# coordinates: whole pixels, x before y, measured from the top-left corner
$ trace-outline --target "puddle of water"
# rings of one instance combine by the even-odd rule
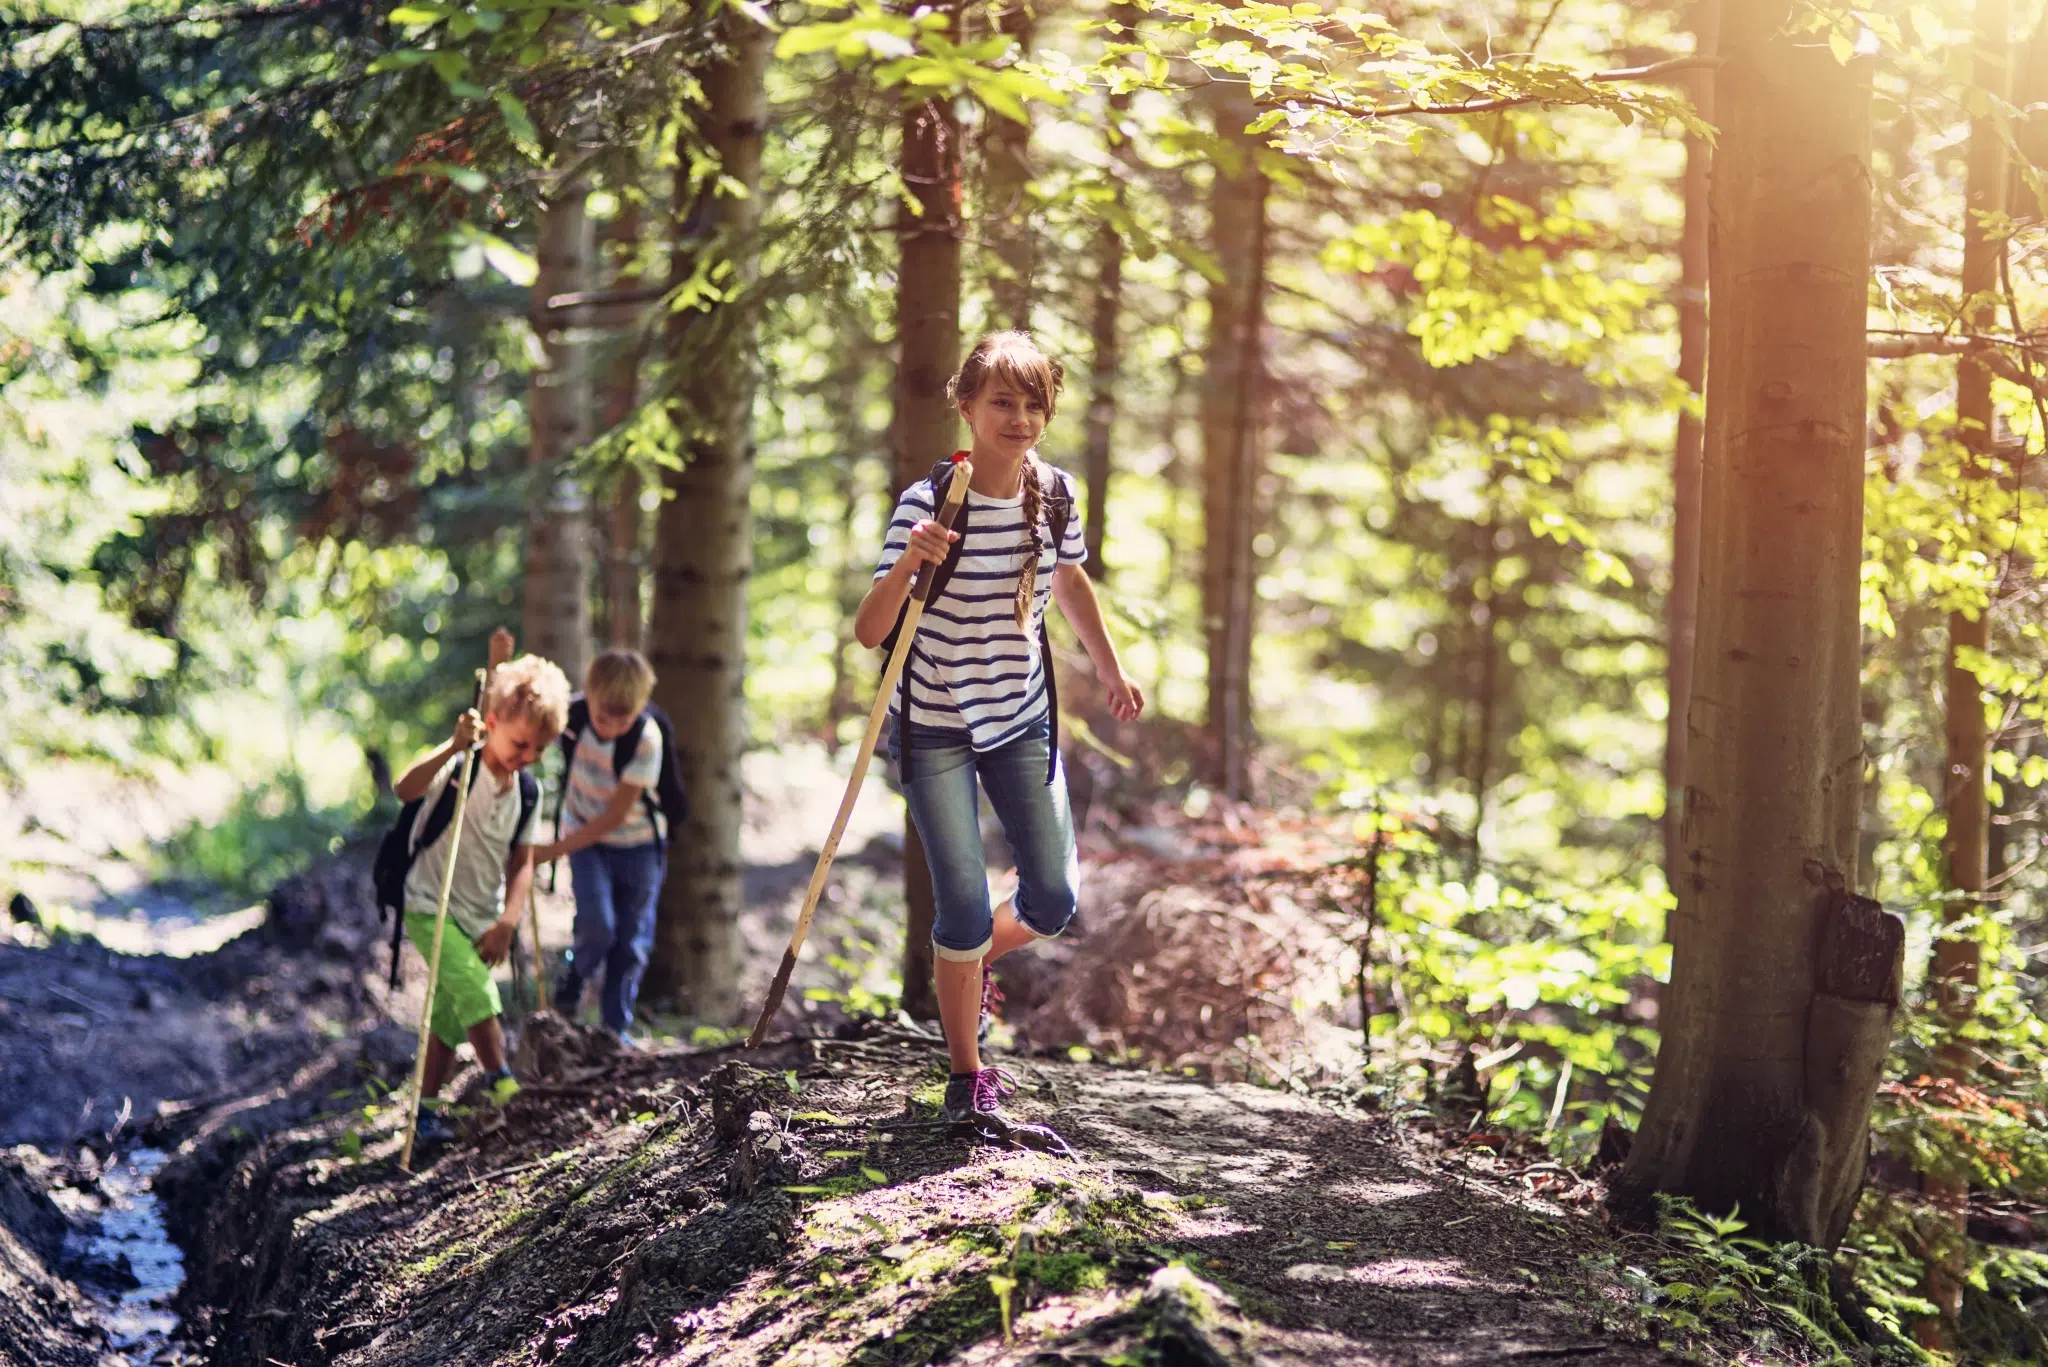
[[[101,1367],[130,1367],[192,1361],[172,1342],[179,1322],[169,1306],[184,1280],[183,1255],[168,1235],[160,1201],[148,1185],[168,1157],[163,1151],[144,1147],[127,1151],[105,1170],[99,1183],[108,1201],[100,1216],[98,1231],[86,1243],[87,1258],[114,1264],[124,1259],[138,1284],[114,1296],[103,1294],[100,1320],[110,1336],[112,1352],[102,1359]]]

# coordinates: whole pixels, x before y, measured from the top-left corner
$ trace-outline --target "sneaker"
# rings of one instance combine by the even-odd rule
[[[452,1144],[458,1137],[457,1131],[437,1111],[422,1109],[418,1117],[414,1133],[415,1144]]]
[[[522,1087],[509,1067],[502,1070],[490,1080],[489,1095],[493,1104],[502,1107],[522,1091]]]
[[[968,1075],[949,1079],[943,1106],[943,1117],[948,1123],[978,1125],[990,1122],[1007,1124],[1002,1108],[1002,1100],[1016,1091],[1015,1079],[1003,1069],[988,1067]]]

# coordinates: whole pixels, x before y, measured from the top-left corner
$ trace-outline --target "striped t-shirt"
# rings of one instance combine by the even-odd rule
[[[990,751],[1026,732],[1048,714],[1037,627],[1049,601],[1056,566],[1084,562],[1086,551],[1071,476],[1046,466],[1058,482],[1072,508],[1061,545],[1053,546],[1045,499],[1041,501],[1042,546],[1031,614],[1023,628],[1015,620],[1016,589],[1030,546],[1021,495],[1003,500],[968,491],[960,559],[941,596],[928,604],[906,666],[914,725],[968,731],[975,750]],[[903,493],[890,523],[875,578],[882,579],[899,559],[917,522],[935,517],[933,489],[922,478]],[[900,696],[892,693],[892,714],[900,708]]]

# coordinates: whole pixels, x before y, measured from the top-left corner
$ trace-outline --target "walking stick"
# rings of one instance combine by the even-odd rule
[[[448,905],[459,848],[470,781],[480,746],[473,743],[467,750],[455,780],[458,784],[456,802],[449,839],[449,847],[439,889],[434,933],[416,1046],[416,1056],[405,1137],[399,1161],[400,1169],[409,1173],[423,1085],[431,1018]],[[487,672],[481,669],[476,672],[475,710],[482,707],[485,695]]]
[[[536,889],[538,874],[537,868],[529,879],[528,890],[528,913],[532,971],[535,990],[533,1014],[539,1014],[547,1006],[547,993],[540,937],[540,924],[538,919]]]
[[[784,998],[799,952],[806,937],[839,844],[843,836],[901,674],[906,665],[913,638],[924,612],[935,565],[922,568],[912,589],[894,648],[883,673],[875,702],[838,811],[814,869],[795,928],[746,1047],[759,1046]],[[963,452],[954,458],[953,471],[937,521],[949,532],[966,495],[973,471]]]

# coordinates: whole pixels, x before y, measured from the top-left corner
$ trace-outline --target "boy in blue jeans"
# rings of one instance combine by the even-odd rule
[[[647,660],[635,650],[608,650],[596,656],[586,672],[584,697],[574,700],[561,741],[567,760],[556,841],[534,851],[540,862],[568,856],[575,902],[574,947],[555,990],[555,1009],[570,1018],[578,1011],[585,982],[603,975],[600,1002],[602,1024],[629,1048],[636,996],[653,947],[656,906],[664,871],[665,830],[656,824],[663,819],[649,793],[656,790],[664,762],[662,729],[653,723],[647,704],[656,678]],[[622,742],[633,746],[632,754],[617,754]]]

